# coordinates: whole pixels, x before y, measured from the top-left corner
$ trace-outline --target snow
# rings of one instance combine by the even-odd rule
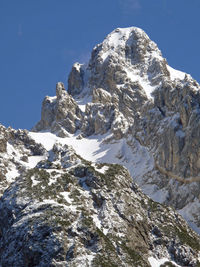
[[[111,54],[114,58],[116,56],[123,59],[125,56],[122,51],[125,51],[125,46],[129,46],[129,42],[132,43],[133,41],[131,37],[133,32],[137,32],[138,35],[144,35],[148,38],[144,31],[138,28],[134,27],[130,27],[126,28],[119,28],[110,33],[105,39],[102,44],[102,48],[99,53],[103,63]],[[127,61],[126,61],[124,70],[127,72],[127,76],[134,82],[138,81],[143,88],[148,98],[148,99],[152,99],[152,92],[155,90],[156,86],[152,86],[147,73],[144,77],[140,77],[140,73],[136,73],[136,69],[132,69],[132,64],[127,64],[126,66]],[[156,44],[152,42],[152,46],[153,48],[151,52],[147,52],[146,57],[153,59],[155,58],[160,61],[164,61],[160,51],[157,47]],[[167,68],[170,74],[171,80],[179,79],[183,80],[185,76],[185,73],[174,69],[167,64]]]
[[[110,229],[102,228],[103,234],[106,235],[108,234],[109,230]]]
[[[109,46],[114,47],[119,47],[117,46],[123,47],[129,36],[132,30],[136,28],[130,27],[128,28],[119,28],[115,30],[107,36],[107,37],[104,42],[108,42]]]
[[[57,97],[55,96],[49,97],[51,96],[47,96],[47,97],[50,102],[51,103],[56,101]]]
[[[126,28],[118,28],[109,34],[107,36],[102,43],[102,48],[99,53],[102,63],[107,60],[110,56],[117,57],[121,55],[125,56],[125,47],[127,46],[131,46],[132,42],[133,42],[132,38],[133,34],[137,32],[137,35],[145,35],[147,39],[148,38],[146,34],[142,29],[135,27],[130,27]],[[95,47],[96,49],[99,45]],[[128,58],[125,59],[128,61]]]
[[[75,100],[82,112],[85,112],[86,106],[87,104],[92,102],[92,96],[90,96],[86,95],[86,96],[80,99],[76,99],[75,97]]]
[[[198,221],[200,219],[197,217],[200,211],[200,202],[198,198],[195,198],[192,202],[188,203],[185,207],[180,210],[178,210],[178,212],[188,223],[191,228],[200,235],[200,227],[197,227],[193,221],[196,217]]]
[[[75,63],[74,63],[73,67],[77,69],[76,70],[80,71],[81,67],[83,64],[81,64],[77,62]]]
[[[167,68],[170,74],[170,76],[172,80],[179,79],[183,80],[185,76],[186,73],[183,72],[178,70],[174,69],[168,65],[167,64]]]
[[[66,201],[70,204],[72,203],[72,201],[69,196],[70,194],[70,192],[61,192],[60,194],[64,197]]]
[[[7,142],[7,154],[10,155],[15,155],[16,154],[16,150],[14,148],[11,144]]]
[[[8,142],[7,143],[7,155],[5,155],[5,157],[8,161],[8,162],[14,158],[15,163],[19,163],[25,168],[34,168],[37,164],[40,161],[45,159],[45,156],[29,156],[28,158],[28,162],[21,160],[21,157],[24,155],[22,151],[17,150],[13,145]],[[13,163],[9,163],[8,168],[7,167],[6,179],[8,183],[12,183],[15,179],[16,177],[20,175],[19,171],[17,169],[15,164]],[[35,183],[34,185],[36,185]]]
[[[144,174],[153,169],[154,163],[153,156],[149,153],[148,149],[140,145],[138,141],[132,138],[132,143],[131,148],[127,143],[126,139],[115,140],[108,144],[104,143],[105,140],[110,137],[110,134],[101,135],[97,135],[91,136],[87,138],[77,139],[77,134],[65,138],[61,138],[49,132],[41,133],[30,132],[29,134],[37,143],[41,143],[47,150],[51,150],[56,142],[61,143],[62,145],[66,144],[73,147],[77,154],[78,154],[86,160],[93,162],[102,163],[112,163],[121,164],[127,168],[128,168],[132,176],[139,179]],[[105,171],[105,168],[102,170]],[[99,171],[99,169],[96,170]]]
[[[124,47],[126,43],[130,37],[132,32],[135,31],[137,31],[137,33],[144,34],[145,34],[143,30],[139,28],[135,27],[129,27],[125,28],[118,28],[114,30],[114,31],[109,34],[103,42],[103,44],[107,44],[111,47],[115,49],[115,48],[120,47]]]
[[[22,155],[23,157],[23,152],[19,151],[20,150],[15,149],[15,147],[9,143],[7,143],[7,153],[6,157],[11,158],[13,158],[14,156],[15,162],[19,162],[20,164],[26,168],[34,168],[37,164],[37,163],[46,158],[45,156],[29,156],[28,158],[28,162],[21,160]],[[19,174],[19,173],[16,169],[15,165],[13,164],[8,168],[12,169],[8,171],[6,175],[7,179],[8,182],[12,182]]]
[[[144,31],[136,27],[129,27],[127,28],[119,28],[115,30],[107,36],[105,40],[103,41],[101,50],[100,50],[99,54],[103,63],[110,56],[121,58],[122,62],[124,59],[124,71],[126,71],[128,77],[134,82],[139,82],[139,83],[143,88],[148,98],[149,99],[153,99],[152,95],[151,95],[154,90],[155,90],[155,86],[151,86],[151,82],[149,79],[149,75],[147,72],[145,76],[141,77],[141,75],[140,71],[134,68],[132,63],[130,61],[126,56],[125,53],[126,49],[124,49],[128,46],[131,46],[133,42],[132,35],[134,35],[134,31],[139,36],[145,36],[145,38],[149,38],[148,37]],[[152,42],[152,44],[153,48],[151,52],[147,52],[146,56],[148,61],[148,58],[156,58],[159,60],[163,60],[160,50],[157,48],[156,44]]]
[[[108,51],[106,52],[105,52],[101,54],[101,59],[102,57],[103,62],[107,59],[110,54],[110,52]]]
[[[36,212],[36,213],[25,215],[14,223],[13,226],[15,228],[16,228],[23,224],[27,221],[34,217],[38,217],[43,214],[41,213],[43,212]]]
[[[27,165],[26,163],[27,167],[34,168],[37,164],[39,162],[42,160],[46,159],[45,158],[44,156],[31,156],[29,158],[28,156],[28,161]]]
[[[37,178],[33,175],[31,178],[32,182],[32,186],[35,186],[41,182],[35,179]]]
[[[157,259],[153,257],[149,257],[148,260],[152,267],[161,267],[159,266],[165,263],[165,262],[169,262],[173,263],[176,267],[181,267],[181,266],[176,264],[175,262],[168,259],[167,258]]]
[[[56,180],[58,179],[53,178],[50,178],[49,181],[48,185],[50,186],[58,181]]]
[[[56,174],[52,175],[51,176],[52,170],[50,169],[46,169],[46,170],[50,175],[49,181],[48,185],[50,186],[55,183],[57,182],[57,178],[60,177],[60,176],[63,172],[60,170],[56,170]],[[54,169],[53,172],[55,171]]]
[[[100,229],[101,227],[101,221],[99,219],[97,214],[94,214],[92,215],[93,221],[97,227],[98,228]]]
[[[127,77],[131,79],[133,83],[134,82],[138,82],[141,85],[145,92],[148,98],[149,99],[153,99],[152,95],[151,95],[153,91],[154,91],[156,87],[151,85],[149,80],[147,76],[142,77],[138,74],[134,72],[136,71],[128,70],[126,68],[127,76]]]
[[[47,151],[51,150],[53,147],[53,146],[58,138],[59,137],[57,137],[53,134],[49,132],[37,133],[33,132],[29,132],[29,134],[37,143],[41,143]]]
[[[11,181],[12,183],[15,179],[19,174],[18,170],[16,170],[16,168],[14,168],[10,170],[6,173],[6,178],[7,182],[11,183]]]
[[[59,203],[52,199],[47,199],[49,200],[46,199],[44,200],[43,200],[42,204],[49,204],[57,206],[61,206],[62,207],[67,211],[69,211],[69,209],[73,212],[77,211],[76,210],[76,206],[72,205],[67,206],[69,205],[64,205]]]
[[[95,168],[95,170],[103,174],[110,168],[107,166],[103,166],[101,169],[97,168]]]
[[[87,263],[88,265],[86,266],[92,266],[92,262],[95,256],[95,253],[91,254],[93,253],[91,252],[90,251],[91,255],[87,254]]]
[[[101,141],[104,136],[92,136],[88,138],[78,139],[77,140],[77,135],[72,135],[69,137],[64,138],[60,138],[53,134],[49,132],[42,133],[38,133],[30,132],[30,136],[38,143],[40,143],[44,146],[46,150],[50,151],[53,147],[53,145],[57,142],[62,144],[62,145],[66,144],[73,147],[75,149],[76,153],[85,158],[86,160],[91,161],[96,161],[101,157],[105,155],[107,151],[107,149],[103,150],[101,151],[103,152],[95,153],[100,150],[100,145]]]
[[[109,229],[107,229],[103,227],[102,228],[102,223],[100,219],[99,221],[98,214],[92,214],[92,216],[91,216],[93,220],[93,221],[97,228],[101,229],[105,236],[106,235],[107,235],[109,231]]]

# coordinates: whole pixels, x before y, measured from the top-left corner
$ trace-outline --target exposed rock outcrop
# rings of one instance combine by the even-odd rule
[[[41,121],[32,129],[35,131],[47,130],[48,129],[62,137],[67,136],[67,132],[72,133],[76,132],[81,126],[82,113],[77,104],[74,100],[66,91],[63,83],[59,82],[56,86],[56,97],[45,97],[42,106]]]
[[[77,63],[75,64],[74,64],[70,73],[68,80],[68,93],[73,96],[79,94],[83,90],[84,86],[84,74],[83,65]]]

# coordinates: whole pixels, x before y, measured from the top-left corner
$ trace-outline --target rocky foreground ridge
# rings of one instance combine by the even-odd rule
[[[31,131],[0,127],[0,212],[0,266],[150,266],[200,266],[200,240],[197,234],[200,233],[199,173],[200,169],[199,156],[199,85],[190,75],[174,70],[169,66],[155,43],[140,29],[132,27],[124,29],[117,29],[107,36],[104,41],[93,49],[90,61],[84,65],[77,63],[73,66],[68,81],[68,90],[66,91],[62,82],[57,84],[55,97],[47,97],[43,100],[41,119]],[[175,209],[183,216],[196,232],[192,231]]]
[[[0,202],[1,215],[0,220],[0,266],[102,266],[155,266],[150,264],[152,260],[161,259],[162,262],[171,262],[172,266],[199,266],[200,237],[190,229],[185,221],[171,208],[162,205],[145,196],[132,179],[127,169],[117,164],[103,164],[89,162],[77,155],[71,146],[64,145],[56,141],[51,150],[47,151],[42,145],[38,146],[27,132],[8,129],[6,133],[9,133],[7,150],[12,150],[12,155],[15,159],[7,157],[5,151],[1,153],[1,162],[7,165],[6,170],[15,166],[19,173],[17,177],[3,193]],[[37,163],[34,168],[27,166],[26,161],[30,164],[34,156]],[[5,189],[8,184],[3,175],[1,182]],[[19,157],[21,152],[24,157]]]

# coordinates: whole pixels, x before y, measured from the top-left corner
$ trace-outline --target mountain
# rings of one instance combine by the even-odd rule
[[[0,127],[0,209],[1,213],[0,224],[0,266],[147,266],[200,266],[200,226],[199,183],[200,179],[199,104],[199,84],[189,75],[173,69],[169,66],[155,43],[139,28],[132,27],[123,29],[119,28],[108,35],[103,42],[95,47],[87,64],[74,63],[68,79],[68,88],[66,92],[63,82],[56,84],[56,97],[45,97],[42,106],[41,119],[31,131]]]
[[[155,43],[151,41],[143,30],[134,28],[117,29],[107,36],[104,41],[93,49],[89,63],[84,65],[77,63],[73,65],[68,81],[68,91],[66,92],[62,83],[58,83],[56,90],[56,97],[46,97],[43,103],[41,121],[35,126],[34,131],[50,130],[60,136],[64,137],[70,134],[80,134],[85,140],[95,139],[100,142],[102,148],[93,151],[98,162],[118,163],[127,167],[133,178],[139,185],[145,193],[155,200],[173,207],[178,210],[195,230],[200,233],[199,177],[200,169],[200,133],[199,84],[189,75],[173,69],[169,66]],[[101,150],[108,150],[104,140],[101,136],[106,134],[110,137],[105,139],[115,151],[110,156],[109,151],[102,154]],[[87,158],[93,161],[93,157]]]

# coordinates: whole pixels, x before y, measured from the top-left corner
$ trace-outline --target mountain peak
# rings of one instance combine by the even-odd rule
[[[92,94],[93,88],[102,88],[111,93],[116,93],[117,90],[128,84],[138,83],[141,91],[141,95],[146,95],[146,98],[151,99],[152,97],[151,93],[155,90],[154,85],[158,85],[162,81],[162,77],[166,77],[169,78],[170,73],[167,68],[167,63],[157,46],[142,29],[135,27],[131,27],[127,28],[118,28],[107,35],[103,42],[95,46],[91,53],[91,57],[88,64],[82,65],[75,63],[69,76],[68,83],[68,93],[74,96],[89,94]]]
[[[101,44],[97,45],[94,49],[94,50],[99,47],[101,47],[102,53],[102,59],[105,60],[109,54],[118,53],[118,56],[122,56],[128,59],[139,58],[143,57],[147,52],[151,53],[153,51],[157,53],[157,57],[161,57],[162,56],[160,50],[158,49],[156,44],[152,41],[150,39],[146,33],[141,29],[136,27],[131,27],[127,28],[118,28],[113,31],[109,34],[107,36]],[[153,55],[156,56],[156,54]]]
[[[175,70],[167,65],[167,61],[163,58],[161,53],[157,46],[142,29],[135,27],[118,28],[113,31],[99,44],[92,50],[91,57],[88,63],[84,65],[77,62],[74,64],[68,78],[68,86],[67,93],[62,83],[58,83],[56,91],[57,98],[49,103],[49,98],[43,102],[42,114],[42,118],[36,128],[38,130],[50,128],[54,132],[58,131],[58,128],[67,128],[66,124],[74,125],[70,129],[70,133],[73,133],[80,129],[87,135],[107,132],[110,129],[116,129],[114,125],[117,116],[122,118],[124,129],[128,130],[127,123],[131,126],[138,114],[142,114],[147,105],[153,105],[154,102],[160,106],[161,99],[159,91],[164,92],[166,86],[172,88],[175,86],[176,80],[184,82],[185,74]],[[66,103],[70,103],[71,110],[75,110],[75,114],[64,110],[70,105]],[[120,123],[117,128],[117,136],[121,136],[121,128],[119,134]],[[69,119],[65,119],[66,114],[71,114]],[[63,117],[54,114],[64,114]],[[103,116],[98,114],[104,111]],[[103,123],[106,119],[107,124]]]

